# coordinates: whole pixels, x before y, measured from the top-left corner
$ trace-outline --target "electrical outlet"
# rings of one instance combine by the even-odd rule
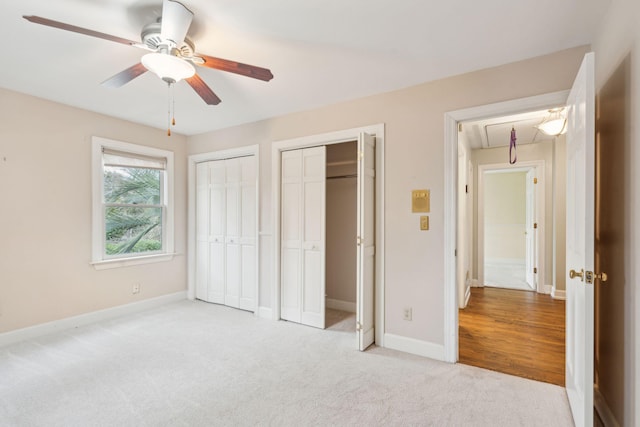
[[[405,307],[403,310],[403,319],[409,321],[413,320],[412,319],[412,308],[410,307]]]
[[[138,294],[140,291],[140,284],[138,283],[134,283],[132,289],[132,294]]]

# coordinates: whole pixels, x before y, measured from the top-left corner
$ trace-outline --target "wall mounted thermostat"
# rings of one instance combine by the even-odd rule
[[[421,190],[412,190],[412,213],[426,213],[430,212],[430,190],[426,189]]]

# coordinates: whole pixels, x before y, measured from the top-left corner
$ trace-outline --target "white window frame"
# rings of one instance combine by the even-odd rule
[[[96,269],[114,268],[147,263],[170,261],[175,254],[174,249],[174,161],[173,152],[165,150],[93,136],[92,141],[92,264]],[[164,203],[163,240],[162,251],[149,254],[134,254],[116,258],[105,255],[104,187],[103,148],[141,156],[166,158],[166,169],[164,175],[164,181],[161,187],[163,192],[162,199]]]

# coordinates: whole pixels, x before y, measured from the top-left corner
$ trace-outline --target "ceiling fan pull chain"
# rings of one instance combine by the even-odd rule
[[[172,86],[171,90],[172,108],[172,119],[171,123],[174,127],[176,123],[175,118],[175,103],[174,86],[176,85],[170,85]]]
[[[167,91],[168,99],[168,106],[167,104],[168,112],[168,119],[167,136],[171,136],[171,84],[172,83],[168,82],[168,93]]]

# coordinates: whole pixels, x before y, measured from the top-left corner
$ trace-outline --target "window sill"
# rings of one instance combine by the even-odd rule
[[[175,253],[165,253],[153,255],[126,258],[122,258],[94,261],[90,263],[97,270],[125,267],[136,265],[169,261],[177,254]]]

